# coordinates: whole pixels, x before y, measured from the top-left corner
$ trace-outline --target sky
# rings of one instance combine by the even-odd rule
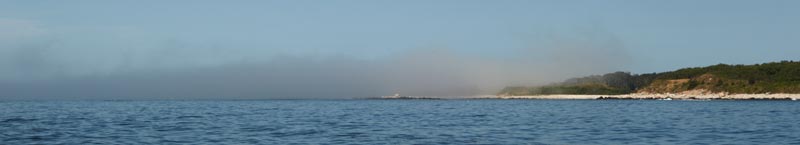
[[[73,1],[47,0],[0,0],[0,99],[195,99],[328,98],[369,97],[395,94],[430,96],[455,96],[491,94],[506,86],[526,86],[553,83],[567,78],[618,71],[637,73],[663,72],[686,67],[696,67],[717,64],[748,64],[800,59],[800,0],[671,0],[610,0],[606,1],[540,0],[412,0],[400,1],[368,0],[214,1],[192,0],[156,1],[77,0]]]

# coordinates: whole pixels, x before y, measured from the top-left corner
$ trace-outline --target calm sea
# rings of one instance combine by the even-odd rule
[[[669,101],[647,100],[261,100],[257,101],[44,101],[0,102],[0,144],[294,144],[514,144],[751,144],[800,144],[800,101]]]

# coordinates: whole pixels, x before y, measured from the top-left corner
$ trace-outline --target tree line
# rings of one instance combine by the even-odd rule
[[[632,74],[628,72],[619,72],[568,79],[562,82],[549,85],[534,87],[506,87],[498,94],[503,95],[534,95],[557,94],[623,94],[639,92],[660,93],[677,93],[685,91],[700,89],[710,92],[747,93],[800,93],[800,62],[792,61],[782,61],[748,65],[737,65],[719,64],[710,66],[686,68],[668,72],[639,74]]]

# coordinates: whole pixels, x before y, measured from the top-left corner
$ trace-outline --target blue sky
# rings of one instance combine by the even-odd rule
[[[88,39],[107,39],[111,37],[126,37],[116,39],[145,39],[143,43],[159,43],[163,41],[177,41],[191,45],[216,45],[220,47],[245,47],[260,50],[244,50],[248,52],[334,54],[339,53],[369,58],[413,48],[444,47],[466,52],[494,57],[512,55],[537,55],[515,53],[514,49],[558,49],[546,48],[550,35],[575,39],[584,33],[600,31],[597,37],[612,37],[619,40],[635,63],[623,69],[636,72],[664,71],[687,66],[698,66],[719,63],[754,63],[797,58],[800,54],[799,44],[800,34],[799,2],[790,0],[744,1],[725,0],[681,1],[473,1],[278,1],[80,1],[4,1],[0,7],[0,18],[30,22],[48,31],[66,43],[79,43],[77,47],[83,47]],[[102,42],[114,47],[119,42]]]
[[[26,78],[49,78],[65,76],[85,76],[195,68],[215,67],[232,64],[272,62],[282,58],[316,61],[339,57],[368,62],[384,62],[399,58],[417,59],[419,53],[435,52],[455,59],[452,63],[485,63],[488,67],[494,65],[555,69],[550,64],[582,68],[557,70],[575,72],[563,74],[558,79],[618,70],[642,73],[667,71],[685,67],[703,66],[720,63],[747,64],[800,59],[800,8],[800,1],[790,0],[610,0],[606,1],[520,0],[417,0],[395,1],[371,0],[307,1],[303,0],[281,1],[181,1],[117,1],[101,0],[51,1],[8,0],[0,2],[0,54],[4,58],[0,64],[5,73],[0,76],[0,80],[18,80]],[[495,70],[512,70],[507,66],[501,66]],[[530,69],[532,74],[543,69]],[[442,66],[454,66],[454,64],[438,64]]]

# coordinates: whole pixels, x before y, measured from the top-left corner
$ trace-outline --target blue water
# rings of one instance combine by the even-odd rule
[[[261,101],[59,101],[29,102],[0,102],[0,144],[231,144],[342,144],[346,143],[369,144],[628,144],[728,144],[800,144],[800,101],[667,101],[645,100],[402,100],[265,100]]]

